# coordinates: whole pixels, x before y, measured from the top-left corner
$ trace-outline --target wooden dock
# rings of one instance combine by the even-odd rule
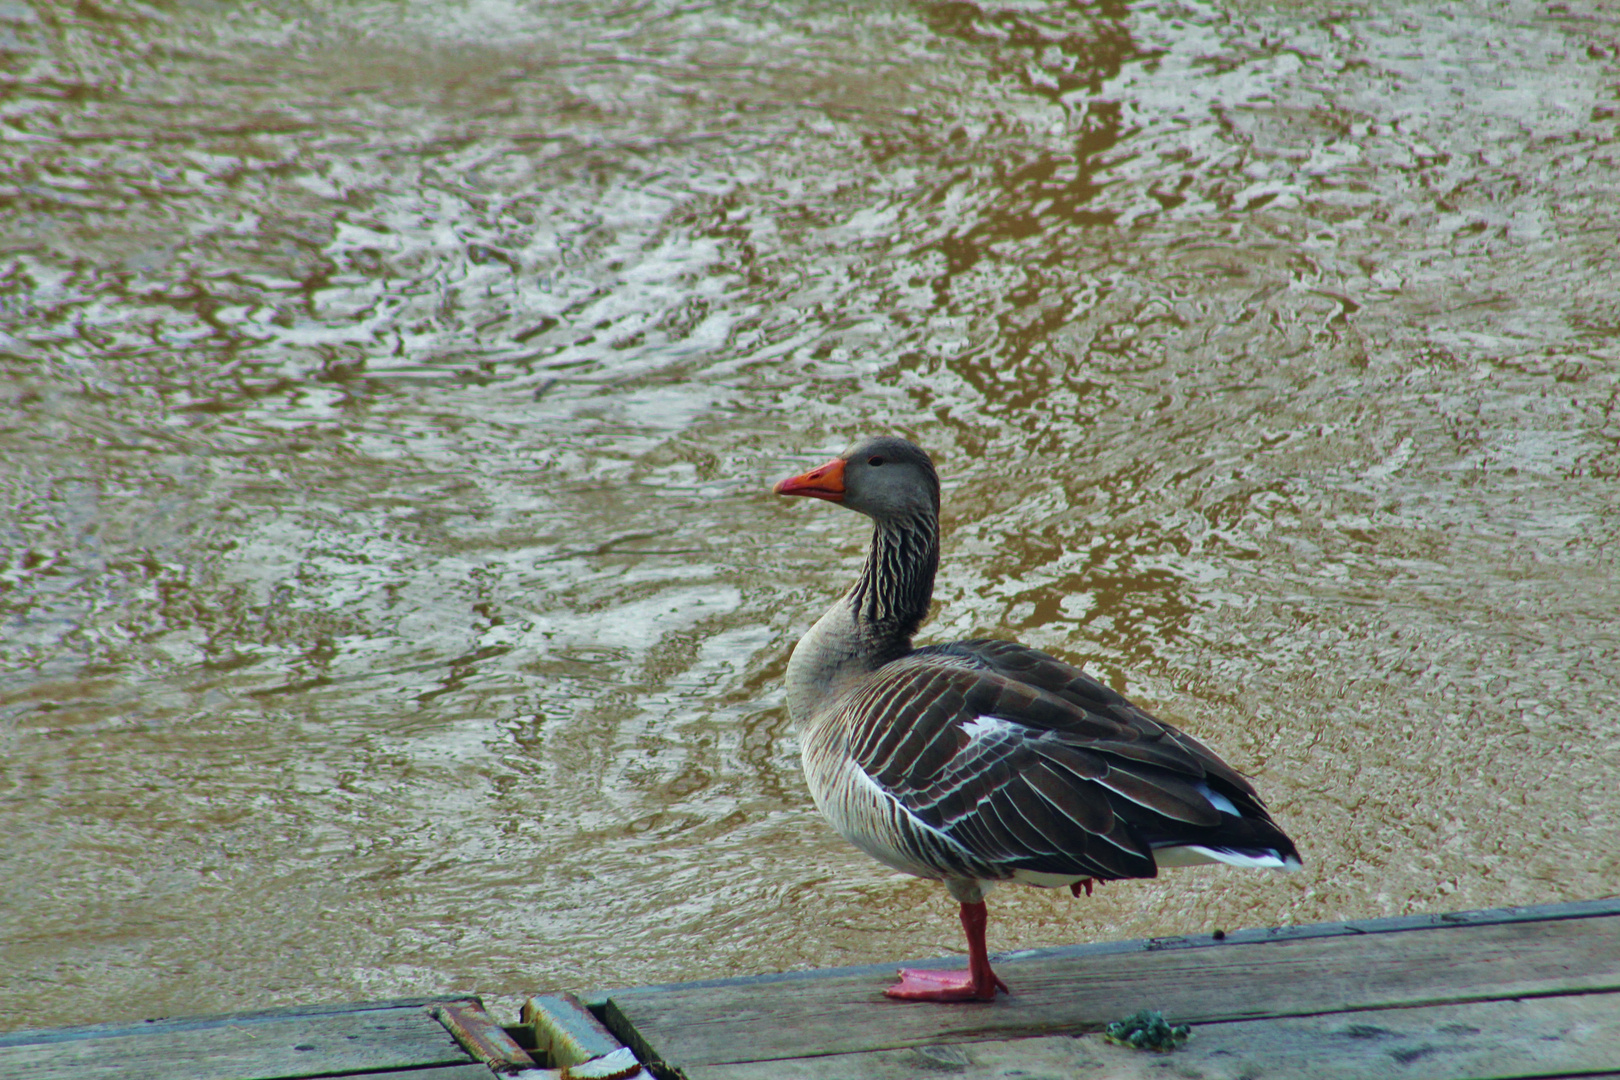
[[[1014,1077],[1024,1080],[1167,1077],[1203,1080],[1273,1077],[1295,1080],[1480,1080],[1484,1078],[1620,1076],[1620,898],[1582,903],[1238,932],[1223,937],[1182,937],[1011,954],[995,964],[1014,992],[992,1004],[943,1005],[886,1001],[880,994],[894,966],[612,991],[587,1000],[640,1056],[690,1080],[879,1080]],[[1166,1055],[1107,1044],[1098,1033],[1107,1025],[1145,1007],[1194,1026],[1190,1042]]]
[[[992,1003],[945,1005],[892,1002],[881,995],[895,964],[649,987],[530,1000],[517,1024],[501,1026],[469,995],[334,1007],[291,1009],[0,1035],[0,1079],[15,1080],[473,1080],[493,1074],[625,1080],[640,1073],[687,1080],[1076,1080],[1171,1080],[1329,1080],[1620,1077],[1620,898],[1569,904],[1235,932],[1222,937],[1180,937],[1004,954],[995,963],[1015,992]],[[1192,1039],[1169,1054],[1114,1046],[1097,1034],[1108,1024],[1146,1007],[1193,1026]]]

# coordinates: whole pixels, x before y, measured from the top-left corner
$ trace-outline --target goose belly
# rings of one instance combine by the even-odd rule
[[[841,836],[884,865],[914,876],[939,880],[979,877],[976,867],[967,866],[957,845],[914,817],[846,756],[821,753],[816,741],[806,741],[802,756],[807,782],[820,813]]]

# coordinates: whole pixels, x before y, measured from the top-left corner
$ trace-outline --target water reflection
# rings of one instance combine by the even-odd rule
[[[848,580],[865,546],[859,522],[777,505],[767,483],[879,427],[910,432],[938,452],[946,478],[945,561],[931,635],[1007,634],[1078,660],[1253,770],[1312,869],[1288,880],[1207,871],[1106,888],[1085,903],[1022,889],[999,898],[995,948],[1604,895],[1616,891],[1614,481],[1620,470],[1615,379],[1613,17],[1601,9],[1447,6],[1272,12],[1191,4],[832,7],[525,5],[456,5],[80,6],[1,4],[1,471],[11,510],[0,518],[0,712],[5,998],[14,1026],[469,989],[498,996],[937,954],[959,947],[934,889],[891,875],[834,838],[810,810],[778,690],[787,648]]]

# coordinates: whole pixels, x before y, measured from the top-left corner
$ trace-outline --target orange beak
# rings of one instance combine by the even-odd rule
[[[803,495],[838,503],[843,501],[845,491],[844,482],[845,460],[838,458],[800,475],[782,480],[773,487],[774,493],[782,495]]]

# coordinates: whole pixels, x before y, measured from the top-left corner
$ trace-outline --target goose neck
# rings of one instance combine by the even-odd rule
[[[865,566],[855,584],[823,616],[794,648],[787,670],[788,708],[796,724],[808,724],[857,679],[911,652],[911,638],[928,612],[938,559],[937,521],[930,518],[876,528]]]
[[[879,522],[874,530],[869,551],[862,573],[847,597],[862,644],[882,657],[882,662],[910,651],[911,638],[928,614],[939,556],[937,520],[931,516],[919,516],[896,521]]]

